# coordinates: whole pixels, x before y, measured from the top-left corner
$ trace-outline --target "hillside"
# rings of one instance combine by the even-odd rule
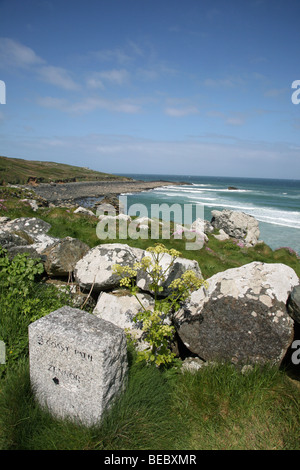
[[[110,174],[96,171],[86,168],[53,162],[33,161],[16,158],[11,158],[0,156],[0,185],[13,184],[30,184],[57,182],[97,181],[117,180],[122,181],[130,180],[128,178],[117,176]]]

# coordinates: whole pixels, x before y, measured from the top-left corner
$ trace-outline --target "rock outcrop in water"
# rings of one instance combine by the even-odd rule
[[[254,217],[249,215],[242,212],[233,211],[229,210],[217,211],[219,210],[213,210],[211,223],[214,228],[222,230],[230,237],[241,240],[248,246],[255,246],[258,242],[260,234],[259,225],[258,221]]]

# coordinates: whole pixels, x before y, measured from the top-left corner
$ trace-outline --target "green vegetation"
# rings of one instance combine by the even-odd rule
[[[121,398],[104,418],[100,426],[88,429],[67,421],[55,419],[36,404],[30,386],[28,363],[28,324],[64,305],[71,305],[71,296],[46,283],[39,260],[32,260],[25,255],[17,255],[13,260],[9,260],[4,250],[0,252],[0,339],[6,343],[6,364],[0,366],[0,450],[39,450],[57,449],[72,450],[196,450],[239,449],[300,450],[299,417],[300,389],[298,380],[291,380],[286,370],[269,367],[256,367],[244,373],[229,364],[204,366],[198,373],[182,372],[178,361],[170,368],[161,368],[139,361],[132,344],[128,344],[129,374],[128,387]],[[197,260],[205,279],[224,269],[240,266],[255,260],[284,263],[292,267],[300,277],[299,258],[287,249],[273,251],[264,243],[252,248],[239,247],[233,240],[222,242],[209,235],[209,241],[199,251],[185,251],[185,240],[162,240],[166,248],[180,251],[184,257]],[[70,236],[78,238],[93,247],[101,242],[96,235],[97,217],[77,214],[70,208],[51,208],[41,205],[37,212],[33,211],[26,201],[31,195],[14,188],[0,188],[0,216],[17,217],[38,217],[52,224],[50,234],[60,237]],[[117,241],[142,248],[147,248],[153,244],[153,240],[108,240],[104,243]]]
[[[28,364],[24,361],[20,361],[15,371],[9,373],[1,385],[0,402],[0,449],[16,450],[299,450],[299,404],[300,392],[282,371],[266,367],[262,368],[257,367],[243,375],[231,365],[208,366],[196,374],[184,373],[174,370],[168,374],[154,367],[135,362],[131,356],[131,361],[128,386],[124,394],[104,419],[101,426],[90,429],[51,417],[46,411],[39,408],[35,402],[30,387]]]
[[[11,158],[0,156],[0,186],[8,183],[13,184],[26,184],[30,182],[35,183],[63,182],[86,181],[91,181],[115,179],[125,180],[126,178],[96,171],[85,168],[52,162],[36,161],[27,160],[16,158]]]
[[[43,264],[37,259],[32,259],[26,254],[18,254],[11,261],[7,255],[6,251],[0,246],[0,340],[4,341],[6,348],[6,364],[0,364],[0,378],[3,377],[8,369],[13,369],[18,362],[28,355],[28,325],[41,317],[69,302],[70,298],[66,293],[58,293],[56,286],[47,285],[42,281],[41,276],[44,270]]]
[[[145,333],[145,341],[149,344],[149,348],[139,351],[137,355],[140,360],[145,360],[147,364],[152,363],[159,367],[172,364],[176,356],[170,349],[170,342],[174,339],[175,328],[166,322],[169,316],[180,307],[180,302],[184,301],[194,290],[198,289],[206,283],[203,280],[198,278],[192,270],[188,270],[179,278],[172,281],[169,286],[171,292],[166,298],[162,299],[158,296],[163,290],[162,285],[165,281],[168,273],[181,253],[173,249],[168,250],[163,244],[157,243],[155,247],[148,247],[148,252],[151,256],[145,256],[140,262],[136,262],[133,267],[118,265],[113,266],[113,271],[121,277],[120,286],[128,287],[131,293],[137,300],[140,304],[140,312],[133,317],[133,321],[142,323],[142,328]],[[135,283],[136,277],[139,270],[143,271],[150,281],[149,286],[154,295],[154,310],[147,310],[137,296],[138,288]],[[163,269],[160,262],[165,253],[171,257],[170,263]]]

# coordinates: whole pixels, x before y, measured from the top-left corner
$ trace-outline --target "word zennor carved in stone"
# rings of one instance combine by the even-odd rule
[[[127,357],[126,338],[123,330],[113,324],[86,312],[66,306],[36,321],[29,326],[30,375],[32,387],[38,401],[42,406],[46,406],[56,417],[69,418],[88,426],[96,424],[100,421],[103,413],[124,388],[127,374]]]

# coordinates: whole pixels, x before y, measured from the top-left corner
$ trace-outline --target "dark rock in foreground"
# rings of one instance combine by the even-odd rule
[[[299,284],[298,277],[292,268],[282,264],[270,264],[254,262],[247,265],[221,272],[208,279],[208,290],[202,288],[192,294],[190,300],[174,315],[174,320],[179,336],[189,350],[206,361],[229,361],[239,364],[262,363],[268,362],[279,364],[285,355],[293,339],[293,321],[287,312],[286,305],[287,299],[294,286]]]
[[[296,322],[300,324],[300,286],[296,286],[292,291],[289,297],[287,305],[288,311],[290,315],[293,319]]]

